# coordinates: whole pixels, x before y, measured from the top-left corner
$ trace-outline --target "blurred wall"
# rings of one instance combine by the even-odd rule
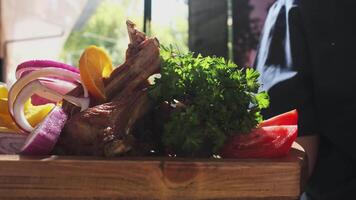
[[[4,64],[2,80],[11,85],[15,79],[14,73],[17,65],[22,62],[31,59],[57,59],[64,43],[71,31],[78,18],[81,14],[88,0],[33,0],[29,1],[19,0],[0,0],[0,15],[1,24],[0,57],[4,58]]]

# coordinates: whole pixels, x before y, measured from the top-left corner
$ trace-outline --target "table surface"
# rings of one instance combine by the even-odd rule
[[[303,187],[307,170],[305,152],[293,149],[287,157],[275,159],[183,159],[161,158],[119,158],[111,159],[88,157],[49,156],[45,157],[31,157],[15,155],[0,155],[0,199],[126,199],[261,199],[298,199]]]

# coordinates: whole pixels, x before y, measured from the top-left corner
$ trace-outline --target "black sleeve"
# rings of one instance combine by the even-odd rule
[[[318,0],[302,0],[300,6],[301,15],[304,24],[311,57],[312,67],[313,90],[315,103],[316,114],[318,121],[318,133],[324,141],[328,141],[331,146],[327,148],[339,151],[339,156],[351,156],[356,167],[356,132],[353,126],[355,124],[356,102],[356,95],[355,91],[356,85],[356,53],[355,49],[356,45],[356,29],[355,24],[356,14],[355,10],[356,6],[356,1],[344,0],[330,0],[326,1]]]
[[[281,113],[289,111],[297,108],[299,117],[298,123],[299,127],[299,136],[304,135],[317,134],[313,99],[311,69],[307,43],[298,5],[292,0],[286,1],[276,1],[269,11],[265,23],[254,67],[261,73],[260,80],[262,85],[262,89],[268,91],[270,98],[270,107],[262,112],[265,119]]]

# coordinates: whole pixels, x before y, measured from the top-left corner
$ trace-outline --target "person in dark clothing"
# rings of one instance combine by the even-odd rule
[[[329,200],[356,199],[356,131],[354,127],[356,116],[356,12],[356,2],[349,0],[277,0],[270,9],[267,17],[254,66],[261,74],[260,80],[263,85],[262,89],[267,90],[270,96],[271,106],[262,114],[266,118],[297,108],[299,115],[299,136],[297,140],[304,148],[309,158],[310,177],[302,199],[315,200]]]

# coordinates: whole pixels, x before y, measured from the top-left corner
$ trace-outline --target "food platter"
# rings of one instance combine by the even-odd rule
[[[0,155],[0,199],[114,199],[118,200],[125,199],[249,199],[298,199],[304,184],[307,163],[304,152],[292,149],[287,157],[275,159],[202,159],[170,158],[116,158],[112,159],[91,157],[61,156],[47,156],[41,157],[37,156]]]
[[[0,155],[0,175],[0,199],[223,199],[298,199],[304,184],[307,165],[304,150],[291,149],[298,134],[298,110],[292,110],[264,120],[260,111],[269,105],[268,93],[259,90],[258,72],[248,68],[241,68],[223,58],[196,56],[191,52],[183,53],[159,44],[156,38],[150,38],[135,28],[135,24],[127,20],[127,27],[130,39],[124,63],[114,69],[110,58],[103,49],[93,46],[86,47],[79,61],[79,69],[61,62],[45,60],[30,60],[19,64],[16,70],[17,80],[9,89],[6,84],[1,84]]]

